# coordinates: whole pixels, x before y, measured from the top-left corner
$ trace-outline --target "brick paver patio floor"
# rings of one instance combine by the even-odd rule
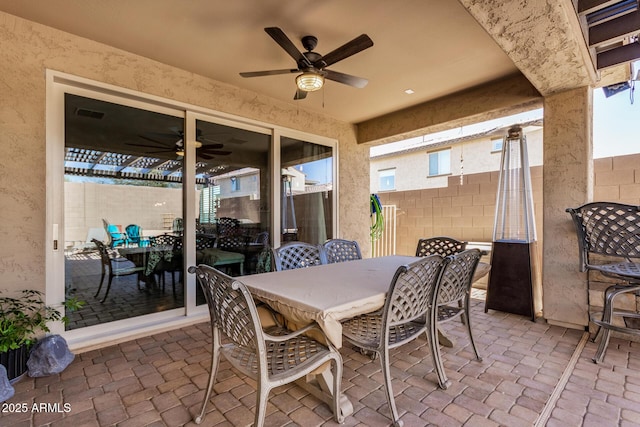
[[[456,341],[454,348],[443,348],[444,365],[452,384],[448,390],[439,390],[425,339],[421,339],[392,351],[392,372],[397,405],[405,426],[562,426],[640,426],[640,354],[637,343],[613,337],[603,364],[596,365],[591,361],[596,345],[583,339],[583,332],[530,321],[523,317],[490,310],[485,314],[482,299],[474,299],[472,317],[474,330],[483,361],[475,362],[463,325],[456,321],[443,324],[443,330]],[[0,419],[1,426],[171,426],[194,425],[191,420],[204,394],[210,360],[210,332],[206,322],[79,354],[63,373],[43,378],[26,378],[15,384],[16,394],[3,407]],[[345,419],[344,426],[385,426],[390,424],[379,363],[350,348],[342,348],[344,362],[343,391],[354,404],[354,413]],[[255,383],[230,369],[228,363],[222,362],[203,426],[246,426],[252,423],[255,404]],[[265,422],[269,426],[335,426],[329,407],[297,385],[279,387],[271,394]],[[34,404],[58,404],[40,411],[32,410]],[[28,411],[14,412],[17,407],[25,403]]]

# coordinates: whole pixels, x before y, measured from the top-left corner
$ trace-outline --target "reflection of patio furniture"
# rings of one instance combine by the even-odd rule
[[[122,231],[118,225],[111,224],[103,218],[104,227],[107,234],[109,247],[112,248],[129,243],[129,241],[126,233]]]
[[[147,269],[158,273],[160,277],[160,283],[164,292],[166,283],[165,276],[165,272],[171,273],[172,281],[172,285],[174,297],[176,296],[176,284],[175,273],[179,272],[179,280],[181,280],[183,272],[183,262],[182,237],[168,234],[163,234],[156,236],[149,236],[149,243],[151,247],[171,248],[170,254],[166,250],[158,251],[151,251],[149,255],[149,259]]]
[[[330,239],[323,244],[327,259],[327,263],[331,263],[348,261],[362,259],[361,252],[357,241],[353,241],[341,239]]]
[[[242,283],[207,266],[190,267],[189,272],[195,273],[205,295],[211,317],[212,339],[212,359],[208,383],[200,413],[193,419],[198,425],[203,421],[206,409],[216,377],[219,361],[221,354],[239,372],[253,379],[257,385],[257,400],[255,412],[254,425],[258,427],[263,426],[267,405],[267,399],[272,388],[291,383],[310,374],[326,363],[331,362],[333,373],[333,382],[332,387],[333,397],[331,405],[336,422],[342,422],[343,418],[340,411],[339,404],[341,393],[342,361],[340,354],[331,344],[325,345],[309,337],[305,333],[313,329],[315,334],[322,334],[317,325],[313,324],[294,332],[275,326],[263,330],[253,298]],[[228,343],[221,345],[221,334],[228,338]]]
[[[94,296],[98,297],[102,287],[105,277],[108,271],[108,283],[105,294],[100,303],[104,303],[110,290],[113,278],[118,277],[136,274],[138,275],[138,286],[144,270],[144,266],[130,266],[131,262],[129,260],[122,258],[112,258],[106,245],[102,242],[93,238],[93,242],[97,247],[101,257],[102,273],[99,288]],[[126,267],[117,267],[117,264],[125,262],[130,265]]]
[[[382,310],[349,319],[342,323],[344,339],[365,351],[377,353],[382,367],[386,395],[394,426],[402,425],[395,403],[391,380],[389,350],[400,346],[417,338],[428,329],[432,332],[430,337],[435,336],[435,314],[432,310],[436,285],[443,263],[441,256],[434,255],[420,259],[408,265],[399,267],[391,282],[384,305]],[[440,364],[439,355],[432,351],[434,366]]]
[[[226,236],[233,236],[237,234],[239,229],[239,220],[234,218],[226,217],[222,217],[217,219],[216,224],[217,229],[217,233],[219,237]]]
[[[173,233],[177,235],[181,235],[182,234],[184,229],[183,224],[183,219],[181,218],[176,218],[173,220],[172,229]]]
[[[126,234],[129,240],[129,242],[140,246],[143,246],[144,239],[142,239],[142,229],[139,225],[133,224],[129,224],[125,229]]]
[[[430,238],[419,239],[416,251],[416,256],[426,256],[434,254],[437,254],[444,257],[464,251],[466,248],[467,242],[460,241],[450,237],[434,237]]]
[[[226,251],[218,248],[206,248],[196,252],[196,260],[199,264],[203,264],[218,268],[222,267],[224,268],[235,265],[239,266],[239,275],[244,275],[244,266],[245,256],[244,254],[230,251]]]
[[[437,312],[437,324],[442,323],[460,317],[462,322],[466,327],[477,361],[481,361],[472,333],[470,318],[470,293],[476,270],[481,254],[480,249],[471,249],[447,257],[447,262],[444,267],[440,280],[436,286]],[[428,329],[429,338],[428,339],[432,354],[435,354],[434,364],[438,377],[440,387],[445,390],[450,384],[445,373],[438,344],[438,337],[432,333],[437,332],[435,327]]]
[[[326,258],[324,250],[321,246],[302,242],[290,242],[273,249],[273,253],[276,271],[304,268],[317,265],[326,264]]]
[[[591,280],[609,283],[604,293],[603,311],[591,314],[591,320],[598,328],[593,341],[600,340],[593,362],[600,363],[604,357],[611,331],[640,336],[640,330],[637,325],[640,315],[637,310],[628,310],[616,309],[615,304],[616,298],[624,294],[632,293],[633,304],[635,308],[635,298],[640,290],[640,263],[631,260],[640,258],[640,206],[606,202],[593,202],[574,208],[566,209],[573,219],[578,239],[580,272],[587,272],[587,285],[588,295],[591,295]]]
[[[174,246],[170,244],[168,245],[156,245],[154,246],[122,247],[118,248],[118,252],[137,266],[143,268],[143,280],[149,284],[155,286],[159,283],[161,283],[164,291],[164,276],[167,266],[170,266],[174,258]],[[155,276],[158,276],[158,281],[155,280]]]

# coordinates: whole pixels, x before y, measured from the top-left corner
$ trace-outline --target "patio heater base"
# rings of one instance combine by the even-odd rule
[[[535,321],[537,305],[538,296],[536,286],[536,265],[535,258],[537,242],[494,241],[492,250],[491,267],[489,276],[485,306],[485,313],[490,309],[531,317],[531,321]]]

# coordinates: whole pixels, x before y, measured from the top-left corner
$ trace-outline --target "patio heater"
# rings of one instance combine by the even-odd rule
[[[508,132],[503,141],[501,162],[496,203],[490,273],[486,297],[485,310],[492,309],[527,316],[534,320],[542,307],[542,297],[537,268],[536,234],[529,164],[525,137],[520,126],[513,126]]]
[[[282,173],[281,205],[282,213],[281,221],[282,237],[282,242],[296,241],[298,238],[297,232],[298,233],[292,187],[293,175],[284,169],[283,168]]]

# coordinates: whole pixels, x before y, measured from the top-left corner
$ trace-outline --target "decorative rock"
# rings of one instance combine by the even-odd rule
[[[59,335],[49,335],[36,343],[31,351],[27,364],[30,377],[41,377],[59,373],[63,371],[73,360],[75,356],[69,350],[65,339]]]
[[[10,383],[8,379],[7,371],[4,365],[0,365],[0,402],[3,402],[9,399],[14,395],[15,391],[13,387]]]

